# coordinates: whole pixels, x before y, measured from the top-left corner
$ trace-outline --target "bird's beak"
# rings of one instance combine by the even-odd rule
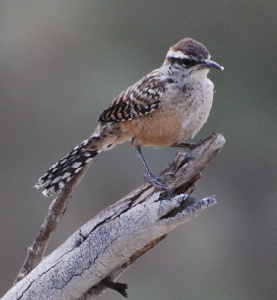
[[[211,60],[205,59],[197,66],[201,69],[206,68],[213,68],[223,71],[224,69],[224,67]]]

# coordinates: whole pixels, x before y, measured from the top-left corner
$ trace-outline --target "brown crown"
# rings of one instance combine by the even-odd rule
[[[171,48],[175,51],[181,51],[186,55],[191,55],[200,60],[207,59],[209,58],[209,53],[206,47],[202,44],[198,42],[191,38],[185,38],[181,40]]]

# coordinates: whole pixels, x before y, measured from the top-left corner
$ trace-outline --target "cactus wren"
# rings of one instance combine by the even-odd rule
[[[161,180],[150,172],[141,153],[141,146],[168,147],[172,145],[176,146],[196,134],[207,120],[212,106],[214,85],[207,77],[210,67],[221,70],[225,69],[210,59],[209,53],[204,45],[190,38],[185,38],[170,48],[162,66],[148,74],[136,83],[120,94],[98,118],[99,124],[92,136],[77,146],[47,171],[38,181],[35,187],[39,188],[44,186],[43,195],[50,196],[64,187],[84,166],[92,161],[94,157],[103,150],[108,150],[129,139],[139,158],[142,162],[146,173],[145,178],[157,188],[170,192],[170,190],[162,184]]]

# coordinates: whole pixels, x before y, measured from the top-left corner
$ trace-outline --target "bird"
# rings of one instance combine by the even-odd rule
[[[62,190],[78,173],[85,166],[91,163],[95,156],[102,151],[109,150],[126,141],[131,139],[131,145],[135,150],[139,159],[142,163],[145,171],[145,179],[158,189],[171,193],[170,189],[163,184],[161,179],[151,173],[142,154],[141,147],[150,146],[157,148],[164,147],[179,146],[189,138],[193,138],[206,122],[212,106],[214,90],[214,84],[207,76],[210,69],[224,70],[224,68],[212,60],[208,50],[203,44],[191,38],[184,38],[169,48],[161,67],[152,71],[117,96],[101,114],[97,120],[99,123],[92,135],[68,153],[49,169],[38,181],[34,188],[44,188],[42,194],[48,197]]]

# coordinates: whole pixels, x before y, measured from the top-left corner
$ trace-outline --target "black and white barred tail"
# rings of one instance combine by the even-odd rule
[[[67,183],[74,178],[74,177],[83,167],[92,162],[93,158],[103,150],[109,150],[116,146],[119,142],[120,144],[131,137],[127,133],[123,133],[116,122],[111,122],[106,124],[102,124],[98,126],[93,134],[89,139],[85,140],[79,145],[77,146],[54,165],[40,178],[34,187],[38,189],[44,186],[43,195],[47,197],[50,196],[64,188]]]
[[[94,149],[90,147],[88,149],[88,145],[92,144],[97,143],[99,137],[92,137],[84,141],[67,154],[54,165],[40,178],[34,188],[39,188],[44,187],[43,194],[44,196],[48,197],[52,195],[56,192],[64,188],[65,184],[71,180],[83,167],[92,161],[95,156],[101,152],[101,149]]]

